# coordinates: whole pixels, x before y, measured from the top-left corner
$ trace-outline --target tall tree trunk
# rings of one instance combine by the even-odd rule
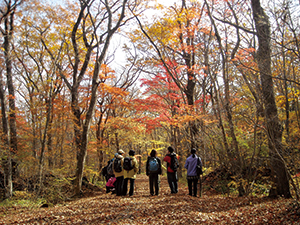
[[[42,138],[41,151],[39,159],[39,186],[37,194],[38,195],[40,194],[42,189],[43,183],[43,179],[44,163],[46,147],[47,143],[47,139],[48,127],[49,127],[51,122],[52,106],[52,83],[50,89],[49,93],[49,97],[50,98],[46,99],[47,105],[47,113],[46,122]]]
[[[273,84],[271,68],[271,59],[270,36],[270,26],[268,17],[261,6],[260,0],[251,0],[253,13],[253,16],[255,23],[259,45],[259,48],[257,52],[257,60],[258,66],[260,73],[261,84],[265,107],[265,119],[268,137],[269,151],[271,163],[271,169],[273,173],[273,181],[275,185],[272,188],[270,192],[270,196],[283,196],[287,198],[291,197],[287,169],[283,160],[282,131],[282,126],[280,125],[275,99]]]
[[[10,148],[12,152],[16,153],[17,151],[17,140],[16,123],[16,119],[15,96],[15,92],[13,83],[12,66],[12,52],[11,45],[13,35],[14,17],[14,12],[12,12],[5,20],[5,31],[6,35],[4,37],[4,48],[6,67],[6,71],[7,83],[9,98],[8,100],[9,104],[9,111],[8,115],[9,127],[9,131],[10,135],[9,136]],[[14,177],[16,174],[16,164],[14,161],[13,165],[13,169],[12,174]]]
[[[6,103],[5,92],[3,87],[2,74],[0,74],[0,99],[1,103],[2,131],[1,142],[2,140],[4,149],[2,149],[3,153],[7,157],[2,159],[2,163],[4,170],[4,180],[5,194],[5,198],[9,198],[12,197],[13,192],[12,173],[12,167],[11,154],[9,146],[8,131],[8,124],[6,112]]]
[[[103,129],[101,129],[102,116],[101,115],[97,124],[96,136],[97,142],[97,152],[99,165],[98,168],[98,169],[100,173],[105,164],[103,161],[104,161],[103,141],[104,137],[104,133]]]
[[[86,114],[86,119],[81,129],[77,130],[76,138],[77,158],[76,174],[74,175],[76,176],[75,181],[75,195],[80,195],[82,186],[82,182],[84,167],[86,159],[87,153],[88,135],[90,126],[90,122],[92,117],[92,115],[94,108],[94,104],[90,103],[89,109],[87,115]]]
[[[211,78],[214,82],[211,94],[212,98],[211,100],[212,102],[212,106],[213,112],[215,116],[218,121],[218,125],[221,130],[223,143],[225,150],[229,160],[229,162],[232,157],[232,153],[229,148],[229,144],[226,135],[226,133],[223,120],[221,113],[221,108],[219,100],[219,93],[216,87],[216,79],[211,76]],[[227,162],[222,162],[223,164],[227,164]],[[213,94],[214,93],[216,94]]]
[[[47,134],[47,144],[48,156],[49,154],[48,159],[48,163],[49,169],[53,169],[54,167],[54,160],[53,143],[52,127],[53,125],[53,108],[51,105],[51,114],[49,120],[50,118],[49,122],[49,126]]]
[[[285,39],[284,30],[283,28],[281,50],[283,65],[283,73],[284,83],[285,101],[285,110],[286,118],[285,122],[286,134],[286,141],[287,145],[289,145],[290,139],[290,125],[289,127],[290,121],[290,113],[289,115],[290,110],[290,106],[288,94],[289,94],[287,79],[286,63],[287,63],[285,50],[284,47],[284,37]]]
[[[9,104],[8,121],[7,132],[3,135],[5,135],[9,145],[8,148],[7,159],[8,161],[6,165],[7,170],[6,179],[9,186],[6,190],[7,190],[6,196],[12,196],[12,181],[17,174],[17,164],[13,155],[17,153],[17,136],[16,121],[15,94],[13,82],[12,65],[12,42],[14,26],[14,17],[16,8],[23,0],[16,0],[14,1],[6,1],[3,6],[5,10],[1,12],[1,22],[4,18],[4,29],[0,28],[2,34],[4,39],[3,45],[4,51],[4,55],[6,67],[7,89],[8,89],[9,99],[8,98]],[[1,110],[6,110],[5,108]]]
[[[77,163],[75,175],[75,185],[74,192],[75,190],[75,195],[80,195],[81,191],[82,184],[83,172],[85,162],[86,154],[86,146],[87,142],[86,141],[87,137],[83,135],[82,126],[81,115],[80,110],[78,106],[78,93],[77,89],[72,88],[72,102],[71,106],[74,117],[74,131],[75,137],[76,155]]]
[[[193,51],[189,52],[188,50],[183,48],[183,55],[185,63],[187,67],[187,84],[184,90],[184,92],[186,96],[188,105],[189,105],[191,110],[194,110],[194,95],[196,83],[195,75],[193,67],[195,66],[195,54]],[[198,128],[196,124],[196,121],[190,121],[189,124],[189,128],[191,144],[191,148],[195,148],[197,147],[196,142],[196,137],[199,132]],[[189,37],[188,37],[186,41],[186,42],[190,48],[194,48],[193,43],[191,43],[191,41]],[[181,45],[184,46],[184,42],[185,41],[181,40]]]

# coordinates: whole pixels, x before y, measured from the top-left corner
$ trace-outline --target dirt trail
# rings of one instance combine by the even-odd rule
[[[138,175],[135,186],[135,193],[132,197],[116,196],[111,194],[101,193],[95,197],[84,198],[76,201],[71,202],[63,206],[57,206],[44,209],[44,208],[20,212],[20,210],[0,218],[0,224],[119,224],[117,225],[129,224],[213,224],[291,224],[286,219],[282,211],[284,211],[283,207],[287,207],[290,202],[279,200],[270,202],[260,198],[233,198],[218,196],[209,196],[205,195],[200,198],[191,197],[187,195],[187,187],[179,183],[179,193],[175,194],[171,194],[167,183],[166,177],[162,176],[161,183],[160,194],[157,196],[150,196],[148,185],[148,177],[144,175]],[[279,204],[277,208],[274,205]]]

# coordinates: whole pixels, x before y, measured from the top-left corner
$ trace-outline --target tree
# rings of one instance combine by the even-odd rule
[[[85,17],[90,17],[92,25],[94,22],[93,17],[89,11],[91,6],[92,1],[80,1],[81,9],[72,31],[72,43],[75,55],[75,62],[73,66],[73,86],[69,83],[65,76],[63,77],[69,88],[72,96],[71,105],[74,116],[74,128],[76,145],[78,149],[75,188],[75,194],[80,195],[82,180],[85,158],[86,158],[88,133],[95,105],[96,104],[97,90],[99,83],[99,77],[100,67],[103,61],[109,46],[110,41],[113,35],[122,24],[121,24],[125,16],[125,9],[127,1],[125,0],[117,7],[122,7],[117,11],[120,13],[115,24],[113,26],[113,5],[111,5],[107,2],[103,5],[106,9],[108,14],[107,29],[100,37],[100,39],[97,38],[97,30],[94,30],[94,33],[90,34],[86,29],[86,25]],[[95,47],[97,51],[95,63],[95,67],[93,72],[90,102],[87,111],[84,123],[83,121],[79,106],[78,97],[79,91],[78,89],[84,75],[87,71],[92,52]],[[79,26],[82,22],[83,41],[87,50],[81,70],[79,72],[80,58],[80,54],[78,50],[77,35],[79,35]],[[104,40],[104,45],[102,51],[98,47]],[[101,25],[101,22],[94,27],[95,29]],[[88,35],[92,36],[88,43]],[[94,40],[96,40],[96,44],[93,44]],[[102,19],[106,19],[104,15]]]
[[[4,165],[6,177],[5,178],[6,193],[6,197],[11,197],[13,189],[12,182],[12,176],[16,176],[16,162],[11,153],[17,153],[17,139],[16,118],[15,95],[15,91],[13,82],[12,59],[12,52],[14,25],[14,19],[17,7],[22,3],[22,0],[16,0],[14,1],[6,1],[2,8],[0,8],[0,24],[4,23],[4,29],[1,25],[0,30],[4,40],[3,42],[4,54],[6,69],[6,75],[8,92],[9,96],[8,100],[9,102],[9,106],[8,119],[4,113],[7,108],[2,108],[3,131],[4,139],[4,143],[5,149],[7,149],[5,162]],[[5,96],[3,92],[3,85],[1,85],[1,97],[2,107],[5,107]],[[6,146],[8,142],[9,142],[9,146]],[[8,122],[7,122],[3,120],[8,120]]]
[[[272,177],[275,185],[270,192],[270,196],[283,196],[287,198],[291,197],[287,169],[284,162],[282,154],[283,153],[282,138],[282,127],[279,121],[277,108],[275,100],[273,81],[271,67],[271,59],[270,36],[270,25],[268,17],[264,11],[259,0],[251,0],[254,22],[255,20],[256,34],[258,38],[259,46],[257,53],[257,60],[260,76],[265,109],[265,119],[268,138],[271,167],[273,172]]]
[[[298,106],[299,80],[298,71],[299,62],[297,54],[297,45],[299,37],[294,33],[299,30],[299,26],[296,26],[295,21],[298,21],[299,16],[295,2],[289,1],[284,1],[280,2],[277,2],[267,8],[270,13],[270,19],[275,21],[271,42],[272,50],[272,71],[274,79],[274,87],[278,94],[275,97],[278,108],[280,121],[284,121],[283,128],[282,142],[285,147],[284,156],[285,161],[289,169],[289,173],[293,173],[294,170],[299,167],[298,160],[299,155],[297,149],[299,145],[297,141],[299,138],[299,110]],[[296,190],[293,179],[290,179],[294,189]]]
[[[124,113],[119,113],[123,111],[127,112],[131,106],[129,91],[133,93],[135,92],[130,90],[136,81],[139,77],[140,71],[132,71],[132,66],[122,68],[121,74],[111,69],[107,64],[109,64],[108,60],[106,60],[105,64],[102,65],[100,78],[101,82],[98,92],[98,96],[95,115],[96,126],[97,151],[99,158],[99,171],[101,171],[103,164],[105,149],[108,150],[108,146],[109,140],[103,136],[107,133],[107,138],[109,135],[109,127],[108,122],[114,117],[121,117],[122,119]],[[119,150],[119,146],[117,145],[115,150]],[[132,98],[135,98],[135,95],[133,94]]]
[[[144,26],[138,17],[136,17],[142,31],[145,36],[153,47],[156,52],[156,54],[151,61],[157,64],[162,63],[173,80],[173,81],[180,89],[184,95],[184,100],[189,107],[186,108],[188,112],[191,116],[196,111],[195,106],[195,100],[196,92],[202,91],[202,95],[197,94],[197,97],[201,96],[204,103],[207,96],[206,89],[209,84],[204,77],[206,76],[203,72],[207,58],[207,53],[205,49],[207,45],[202,44],[210,41],[209,34],[207,27],[207,22],[204,18],[203,6],[196,2],[192,1],[190,2],[182,1],[181,6],[173,5],[175,6],[170,7],[161,19],[150,25]],[[199,131],[199,126],[202,130],[203,121],[199,120],[192,120],[188,122],[189,147],[197,147],[204,148],[202,138],[202,136]],[[200,83],[201,89],[196,90],[196,86],[197,82]],[[173,69],[177,67],[182,69],[179,70]],[[174,137],[174,141],[176,142],[176,137]],[[153,53],[152,49],[150,48],[151,53]]]
[[[73,51],[73,57],[69,58],[72,69],[72,74],[71,79],[63,73],[63,67],[57,62],[57,66],[60,70],[60,74],[71,93],[71,105],[74,123],[75,143],[77,150],[77,160],[75,186],[75,194],[79,195],[81,191],[82,179],[87,152],[88,136],[93,113],[97,100],[97,91],[100,83],[99,78],[100,69],[110,45],[110,41],[119,28],[126,23],[125,16],[126,7],[132,2],[126,0],[113,2],[101,2],[96,7],[96,2],[91,0],[80,0],[80,9],[76,21],[73,26],[71,36],[71,46],[67,46],[67,48],[71,47]],[[83,112],[80,100],[80,88],[86,84],[84,79],[86,75],[91,82],[90,92],[87,99],[88,103],[83,105],[86,107]],[[50,49],[45,45],[53,60],[56,60]],[[136,5],[131,8],[133,11],[138,6]],[[90,66],[93,61],[92,70]],[[68,42],[63,43],[68,45]]]
[[[62,79],[54,62],[52,62],[45,48],[40,40],[40,34],[43,33],[44,37],[50,37],[46,41],[49,46],[58,31],[54,26],[62,21],[55,12],[58,7],[51,8],[38,2],[34,4],[24,4],[21,9],[22,13],[19,18],[16,35],[23,38],[18,39],[14,46],[14,55],[16,59],[15,68],[18,74],[15,81],[18,86],[17,93],[21,98],[18,99],[21,103],[18,108],[18,114],[20,118],[28,113],[28,123],[21,123],[21,119],[18,121],[21,139],[20,144],[23,153],[21,158],[31,161],[31,167],[33,171],[37,171],[37,196],[42,191],[43,177],[48,168],[53,172],[56,152],[55,140],[62,138],[67,134],[62,132],[62,130],[55,130],[55,118],[58,118],[64,111],[57,112],[57,108],[61,107],[60,103],[63,99],[61,93],[63,86]],[[62,56],[67,52],[60,48],[59,43],[52,45],[52,51],[58,51]],[[27,149],[33,153],[29,155],[25,153]],[[68,119],[65,123],[61,124],[61,128],[65,124],[67,124]],[[60,24],[67,29],[64,23]],[[31,155],[35,158],[30,157]]]

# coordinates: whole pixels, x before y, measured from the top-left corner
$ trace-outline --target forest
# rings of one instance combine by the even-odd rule
[[[127,153],[131,149],[135,150],[140,167],[139,174],[144,175],[147,157],[152,149],[156,149],[160,158],[164,156],[169,145],[173,146],[179,156],[180,168],[178,173],[180,179],[185,179],[186,171],[183,166],[191,148],[196,148],[203,163],[203,189],[229,196],[265,196],[276,198],[293,199],[299,204],[300,169],[300,2],[295,0],[182,0],[172,1],[168,4],[162,1],[148,0],[72,0],[67,1],[3,0],[0,4],[0,118],[0,179],[1,201],[12,199],[16,196],[39,198],[54,204],[68,199],[72,196],[81,196],[87,183],[92,187],[102,187],[101,170],[120,148]]]

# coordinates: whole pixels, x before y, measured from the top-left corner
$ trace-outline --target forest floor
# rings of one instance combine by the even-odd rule
[[[193,197],[189,196],[187,186],[179,183],[179,193],[175,194],[170,194],[168,184],[165,176],[162,175],[160,193],[158,196],[149,196],[148,177],[144,175],[138,175],[135,184],[135,192],[133,196],[115,196],[110,193],[106,194],[105,191],[94,193],[94,196],[87,197],[68,202],[63,205],[58,205],[53,207],[34,209],[28,209],[20,207],[16,208],[0,208],[0,224],[116,224],[120,225],[129,224],[197,224],[300,224],[300,215],[294,199],[273,199],[254,197],[227,197],[220,195],[211,195],[207,193],[203,193],[202,197]]]

